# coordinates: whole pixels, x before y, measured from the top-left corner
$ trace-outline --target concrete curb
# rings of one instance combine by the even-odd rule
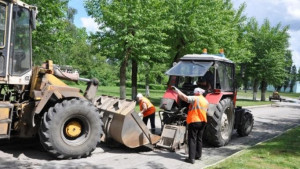
[[[280,134],[270,138],[266,140],[260,142],[254,145],[250,146],[248,146],[248,147],[233,154],[219,161],[214,164],[209,165],[203,168],[203,169],[214,166],[228,159],[238,155],[239,154],[243,153],[249,149],[250,148],[263,143],[273,139],[282,135],[287,132],[300,126],[300,124],[298,125],[297,125],[281,133]]]

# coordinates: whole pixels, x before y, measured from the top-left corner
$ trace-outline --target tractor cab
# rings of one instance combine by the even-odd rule
[[[231,97],[234,101],[235,91],[234,83],[235,75],[235,66],[233,62],[222,55],[200,54],[189,54],[182,57],[178,63],[174,64],[174,66],[165,73],[170,76],[167,90],[164,98],[174,100],[180,105],[180,101],[174,98],[167,96],[173,96],[170,86],[175,86],[183,92],[188,95],[193,95],[194,88],[200,87],[206,91],[204,94],[209,102],[210,103],[215,104],[219,102],[222,97],[227,96]]]
[[[35,28],[37,8],[24,3],[18,0],[7,0],[3,1],[0,1],[0,84],[25,85],[29,84],[32,71],[32,53],[31,32]]]

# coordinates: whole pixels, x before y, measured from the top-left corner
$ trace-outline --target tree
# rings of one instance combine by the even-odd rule
[[[34,63],[39,64],[47,59],[52,59],[56,63],[60,63],[62,60],[61,54],[66,44],[70,43],[70,36],[69,32],[66,32],[66,28],[68,23],[66,16],[68,9],[68,0],[51,0],[53,1],[45,0],[24,0],[26,3],[37,6],[39,12],[37,16],[37,29],[33,33],[33,39],[32,37],[33,45],[33,57]]]
[[[287,74],[285,70],[286,66],[286,53],[288,46],[288,40],[289,36],[287,32],[288,30],[288,26],[282,27],[280,23],[273,27],[271,27],[269,20],[266,19],[260,27],[255,19],[251,18],[248,24],[247,29],[247,37],[248,35],[251,43],[251,50],[254,54],[251,60],[248,72],[253,78],[253,99],[256,100],[256,95],[259,84],[261,88],[261,100],[265,102],[265,95],[267,84],[279,85],[282,84]]]
[[[297,81],[300,81],[300,67],[298,68]]]
[[[99,45],[99,50],[103,55],[118,61],[121,62],[120,69],[120,98],[126,98],[126,75],[127,65],[131,60],[132,66],[132,86],[133,90],[132,92],[133,100],[136,95],[138,63],[141,62],[160,61],[166,57],[167,57],[166,51],[168,48],[163,42],[167,36],[162,30],[168,28],[168,22],[160,18],[166,13],[165,11],[169,8],[162,8],[166,2],[158,0],[141,1],[143,0],[131,0],[127,1],[115,0],[111,1],[99,0],[89,0],[85,2],[89,15],[91,15],[99,25],[99,32],[93,35],[94,43]]]
[[[293,88],[297,80],[297,70],[295,65],[293,65],[291,71],[291,79],[290,88],[290,92],[293,92]]]
[[[169,3],[170,7],[169,13],[172,19],[173,29],[168,31],[169,36],[168,45],[171,46],[170,55],[171,55],[170,62],[171,66],[173,62],[177,62],[179,58],[188,53],[201,53],[204,48],[208,49],[208,53],[218,53],[220,48],[224,48],[227,56],[231,59],[239,63],[242,60],[246,59],[250,52],[243,46],[249,42],[244,41],[242,31],[244,22],[246,18],[242,13],[245,7],[243,3],[237,11],[234,9],[230,0],[223,1],[223,0],[210,1],[198,0],[200,1],[188,0],[179,0]]]
[[[291,76],[290,75],[292,67],[293,62],[292,61],[292,54],[290,50],[287,50],[286,55],[286,65],[285,69],[287,73],[287,74],[284,81],[283,85],[284,89],[284,93],[285,92],[287,87],[290,85]],[[279,91],[278,89],[277,91]]]

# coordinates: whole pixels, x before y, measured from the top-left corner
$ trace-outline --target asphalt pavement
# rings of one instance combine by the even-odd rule
[[[93,169],[125,169],[129,168],[144,169],[184,169],[203,168],[214,164],[244,149],[252,146],[261,142],[272,138],[281,134],[289,129],[300,125],[300,104],[296,103],[277,102],[267,106],[250,107],[255,119],[252,133],[246,137],[239,137],[236,132],[232,135],[232,139],[228,145],[218,148],[205,145],[203,149],[203,156],[201,161],[196,161],[195,165],[184,162],[184,158],[186,157],[184,149],[174,152],[158,149],[151,150],[150,148],[144,146],[136,149],[130,149],[123,146],[114,146],[112,147],[106,144],[100,144],[90,157],[80,159],[66,160],[55,160],[46,153],[37,142],[27,141],[5,143],[1,142],[0,147],[0,168],[27,168],[43,168],[50,169],[54,168]],[[156,119],[157,127],[160,128],[160,122],[158,116]]]

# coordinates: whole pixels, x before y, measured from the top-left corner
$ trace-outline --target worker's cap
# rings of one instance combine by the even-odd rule
[[[144,96],[140,93],[138,93],[136,97],[139,98],[143,97]]]
[[[206,91],[202,89],[198,87],[199,88],[195,88],[194,90],[194,94],[202,94]]]

